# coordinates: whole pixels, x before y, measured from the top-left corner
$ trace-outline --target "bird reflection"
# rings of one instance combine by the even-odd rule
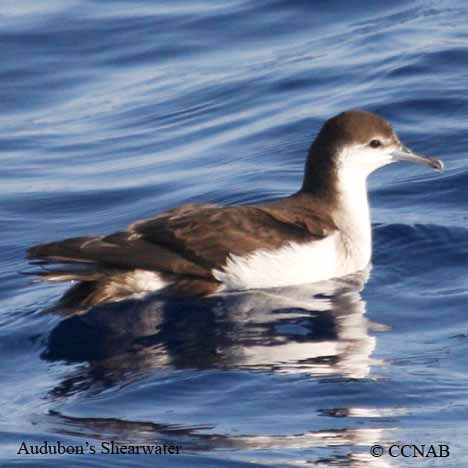
[[[232,434],[228,435],[217,433],[212,426],[197,426],[187,427],[171,424],[159,424],[148,422],[138,422],[108,418],[73,417],[64,415],[56,411],[51,411],[45,421],[52,429],[60,425],[65,425],[68,436],[87,437],[93,436],[101,440],[123,440],[136,444],[151,444],[157,440],[159,444],[178,445],[184,447],[184,452],[195,453],[212,453],[218,451],[222,453],[237,453],[248,450],[250,454],[250,460],[255,461],[255,452],[275,454],[275,467],[282,463],[286,466],[291,466],[291,455],[296,450],[309,453],[309,457],[315,459],[313,466],[329,467],[334,466],[353,468],[385,468],[396,467],[394,459],[390,464],[386,457],[376,458],[371,456],[367,447],[384,438],[384,431],[380,428],[358,428],[326,430],[293,434],[258,435],[254,434]],[[332,453],[327,458],[319,450],[323,447],[328,447]],[[343,452],[342,447],[355,447],[353,451]],[[318,457],[314,457],[312,453],[323,455]],[[304,464],[308,466],[312,463],[308,461]],[[302,466],[303,462],[296,465]],[[265,460],[260,458],[260,462]]]
[[[336,281],[285,289],[254,291],[188,301],[157,297],[144,301],[113,304],[94,309],[85,314],[72,316],[61,321],[50,334],[48,346],[43,355],[44,359],[89,363],[84,372],[82,366],[58,385],[52,393],[56,396],[66,396],[91,388],[95,390],[113,383],[138,379],[142,372],[165,369],[237,369],[289,374],[302,373],[313,378],[331,376],[359,379],[368,377],[373,360],[371,356],[375,346],[375,337],[369,335],[369,329],[377,326],[365,318],[366,305],[360,294],[367,279],[367,273],[359,273]],[[138,443],[157,440],[167,443],[179,443],[192,452],[240,451],[281,453],[297,449],[310,451],[310,457],[315,458],[319,466],[388,467],[386,460],[371,458],[367,447],[384,438],[382,427],[358,427],[322,429],[296,434],[222,434],[213,427],[178,426],[163,422],[131,421],[114,418],[91,418],[71,417],[55,412],[49,415],[53,427],[64,426],[68,434],[105,439],[115,439]],[[323,416],[333,418],[387,418],[386,414],[370,414],[367,408],[332,408],[321,412]],[[322,458],[324,446],[331,450],[330,457]],[[343,452],[342,447],[353,447],[351,451]]]
[[[368,273],[360,273],[342,279],[293,288],[244,292],[196,300],[179,300],[157,297],[145,301],[125,302],[99,307],[83,315],[72,316],[59,323],[50,335],[47,350],[42,354],[46,360],[86,361],[90,363],[90,379],[121,378],[133,373],[166,367],[180,369],[205,369],[214,368],[260,370],[281,373],[306,373],[314,376],[337,375],[353,378],[367,377],[372,363],[371,355],[375,347],[375,337],[368,335],[369,324],[365,316],[365,304],[360,295]]]

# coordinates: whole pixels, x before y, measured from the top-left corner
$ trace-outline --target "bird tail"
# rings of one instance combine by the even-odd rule
[[[55,282],[62,282],[73,281],[77,282],[64,294],[57,305],[58,308],[83,310],[107,302],[112,302],[126,299],[135,292],[130,289],[126,279],[131,270],[112,267],[101,268],[94,259],[88,258],[82,249],[84,244],[97,239],[93,237],[78,237],[50,243],[37,245],[28,249],[26,257],[33,264],[42,268],[31,272],[23,272],[23,274],[34,276],[33,283],[48,281]],[[49,264],[62,264],[62,268],[49,269]],[[68,268],[64,266],[70,264]]]
[[[88,258],[83,254],[82,247],[88,242],[96,240],[96,237],[78,237],[56,242],[35,245],[27,250],[26,259],[33,261],[39,260],[42,263],[95,263],[92,259]]]
[[[21,272],[25,275],[32,275],[35,277],[32,282],[36,283],[48,281],[55,282],[66,282],[70,281],[77,282],[66,291],[57,304],[56,308],[83,310],[108,302],[115,302],[127,299],[136,292],[130,288],[126,279],[133,272],[120,270],[119,271],[113,270],[100,271],[96,269],[82,270],[62,269],[60,270],[43,270],[28,272]]]

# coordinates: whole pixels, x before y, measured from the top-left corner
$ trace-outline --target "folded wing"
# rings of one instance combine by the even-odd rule
[[[81,237],[35,246],[28,250],[28,259],[51,263],[74,263],[97,267],[101,269],[112,268],[127,270],[137,269],[150,270],[175,275],[212,279],[212,269],[221,269],[230,254],[237,255],[246,255],[258,249],[273,250],[279,248],[287,242],[306,242],[322,238],[335,229],[333,223],[327,222],[311,213],[305,215],[303,210],[296,212],[293,207],[279,209],[272,204],[245,206],[223,206],[211,204],[189,204],[131,224],[127,231],[121,231],[105,237]]]

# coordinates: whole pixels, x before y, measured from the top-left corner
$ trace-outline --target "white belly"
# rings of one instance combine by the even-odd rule
[[[230,290],[282,287],[315,282],[329,279],[349,274],[365,268],[370,261],[370,249],[353,248],[345,242],[337,233],[321,240],[303,244],[297,243],[291,243],[275,251],[258,251],[252,254],[245,256],[230,255],[223,269],[213,270],[214,277],[223,284],[224,288]]]

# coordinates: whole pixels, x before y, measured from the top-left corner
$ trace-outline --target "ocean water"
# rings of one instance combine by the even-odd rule
[[[341,467],[468,466],[468,314],[467,126],[468,116],[468,5],[461,0],[319,1],[256,0],[66,0],[3,0],[0,10],[0,104],[0,466],[5,467],[260,467],[337,466]],[[373,268],[366,274],[304,287],[238,294],[208,300],[160,302],[156,298],[94,309],[85,315],[65,318],[45,312],[68,287],[62,284],[33,284],[18,272],[28,269],[23,253],[31,244],[73,236],[110,233],[133,221],[186,202],[253,203],[287,195],[299,187],[307,147],[325,119],[348,108],[362,108],[382,114],[392,122],[404,142],[415,150],[442,158],[447,170],[442,174],[403,164],[384,168],[369,179],[374,239]],[[91,449],[111,440],[119,444],[170,444],[181,446],[179,455],[93,454]],[[449,457],[409,458],[388,455],[389,446],[396,445],[449,445]],[[83,454],[18,455],[21,444],[40,445],[45,441],[84,447]],[[385,448],[382,457],[373,457],[369,449],[376,444]]]

